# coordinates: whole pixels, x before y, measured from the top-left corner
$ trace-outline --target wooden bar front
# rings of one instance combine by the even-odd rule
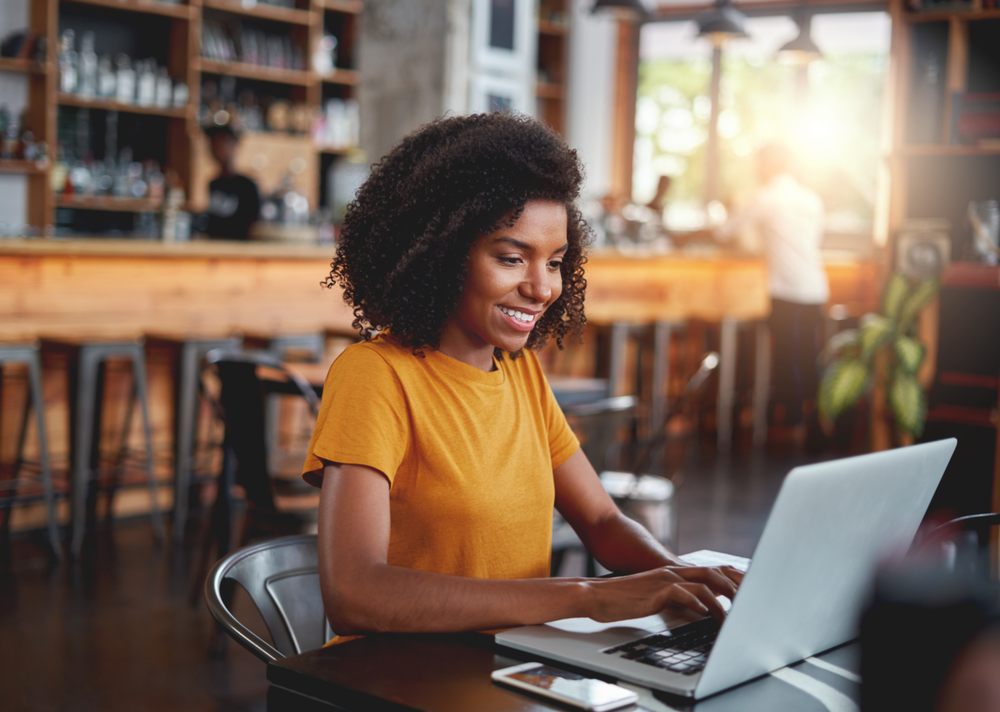
[[[324,289],[333,247],[278,244],[207,242],[172,244],[131,240],[39,240],[0,241],[0,342],[26,341],[43,336],[117,338],[156,334],[222,337],[234,332],[288,334],[350,329],[353,314],[343,302],[341,288]],[[595,325],[620,320],[635,322],[764,318],[769,312],[766,264],[760,259],[725,255],[630,257],[599,251],[592,254],[587,265],[587,317]],[[163,481],[160,505],[169,509],[173,418],[172,363],[159,354],[148,354],[148,371],[158,478]],[[829,264],[833,302],[849,304],[856,314],[875,305],[875,267],[868,262],[844,261]],[[65,469],[68,449],[65,377],[58,364],[45,363],[46,418],[53,461]],[[26,391],[15,369],[6,370],[0,408],[0,463],[11,463]],[[124,416],[123,396],[130,382],[125,372],[109,369],[107,445],[113,449],[115,426]],[[114,505],[117,513],[141,512],[148,504],[141,489],[119,495]],[[40,511],[27,511],[14,517],[15,529],[41,525]]]

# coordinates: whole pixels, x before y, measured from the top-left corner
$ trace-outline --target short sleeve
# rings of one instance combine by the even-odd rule
[[[531,362],[531,371],[533,379],[538,382],[541,393],[541,406],[548,433],[550,455],[553,470],[562,464],[580,448],[580,443],[570,427],[562,410],[558,404],[538,361],[537,357],[532,351],[525,351],[525,355]]]
[[[410,437],[408,407],[402,387],[395,372],[377,352],[366,343],[349,346],[333,364],[326,378],[320,410],[304,467],[303,478],[310,484],[320,487],[324,461],[368,466],[381,472],[391,484],[408,448]]]

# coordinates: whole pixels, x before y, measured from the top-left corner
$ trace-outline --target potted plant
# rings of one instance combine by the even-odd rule
[[[919,437],[923,430],[927,409],[926,395],[917,378],[917,373],[925,358],[927,349],[917,335],[918,318],[923,309],[936,297],[941,283],[937,277],[918,281],[897,272],[891,276],[882,295],[881,314],[870,313],[861,318],[858,329],[846,330],[831,338],[824,352],[829,361],[824,371],[818,394],[818,410],[823,421],[830,424],[842,413],[853,406],[879,381],[885,394],[887,410],[894,420],[897,442],[909,437]]]

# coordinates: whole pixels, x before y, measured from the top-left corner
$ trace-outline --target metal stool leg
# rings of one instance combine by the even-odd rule
[[[652,438],[661,431],[665,424],[667,400],[667,391],[670,369],[670,343],[672,331],[672,323],[659,321],[654,324],[654,342],[651,407],[650,412],[649,433]]]
[[[44,415],[44,403],[42,386],[40,361],[36,351],[29,363],[29,375],[31,400],[35,412],[37,436],[39,445],[39,457],[45,502],[48,515],[48,529],[50,541],[54,554],[61,559],[63,554],[59,534],[55,506],[55,500],[49,456],[47,432]],[[19,450],[19,459],[22,454]]]
[[[97,411],[98,370],[100,361],[99,356],[85,349],[80,355],[78,367],[71,364],[70,369],[76,369],[76,403],[71,405],[75,421],[73,429],[74,445],[74,455],[72,465],[72,528],[71,553],[75,557],[81,554],[86,522],[88,495],[92,475],[91,464],[93,442],[92,433],[99,430],[100,423],[92,422]]]
[[[177,542],[183,539],[188,513],[194,443],[196,435],[197,412],[199,395],[198,374],[199,351],[196,344],[188,342],[182,346],[180,354],[180,363],[177,376],[179,392],[177,403],[177,420],[175,460],[175,494],[173,522],[173,537]]]
[[[719,452],[730,452],[732,445],[732,419],[735,393],[737,344],[737,322],[732,319],[724,319],[721,323],[719,380],[716,418],[717,422],[717,446]]]
[[[756,324],[756,348],[753,405],[753,446],[759,448],[765,445],[767,437],[767,410],[769,398],[771,362],[770,331],[766,322],[761,321]]]
[[[151,512],[154,534],[158,542],[162,543],[165,537],[163,521],[157,498],[157,485],[154,470],[154,456],[150,421],[149,417],[144,355],[142,347],[137,345],[136,349],[137,353],[133,361],[135,393],[139,401],[145,441],[147,477],[151,501]]]

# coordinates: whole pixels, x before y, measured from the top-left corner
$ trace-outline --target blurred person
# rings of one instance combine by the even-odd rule
[[[302,477],[321,489],[318,528],[320,579],[326,612],[336,633],[478,631],[584,616],[603,621],[632,619],[677,606],[720,618],[725,614],[715,595],[733,596],[743,574],[729,567],[689,567],[618,509],[599,481],[548,386],[535,352],[552,338],[561,348],[564,338],[578,335],[584,324],[584,250],[590,234],[577,206],[583,171],[577,155],[550,129],[530,118],[494,112],[436,120],[406,137],[378,162],[348,208],[327,285],[340,284],[364,341],[346,348],[330,369]],[[553,506],[570,523],[600,564],[624,575],[618,578],[549,578]]]
[[[210,149],[213,157],[219,166],[219,175],[209,185],[209,203],[204,231],[210,238],[237,240],[248,240],[251,226],[258,219],[260,204],[259,193],[256,183],[247,176],[237,173],[234,161],[240,138],[231,124],[212,126],[204,131],[210,142]]]
[[[717,240],[725,242],[744,237],[748,231],[755,231],[768,265],[772,310],[768,321],[774,345],[774,404],[771,416],[772,424],[780,426],[800,426],[808,416],[810,440],[821,437],[814,405],[818,385],[817,364],[823,318],[822,307],[829,299],[829,288],[820,249],[824,233],[824,207],[820,196],[800,183],[792,173],[792,157],[788,147],[779,143],[770,143],[761,148],[756,157],[759,188],[747,206],[736,212],[715,234]]]

